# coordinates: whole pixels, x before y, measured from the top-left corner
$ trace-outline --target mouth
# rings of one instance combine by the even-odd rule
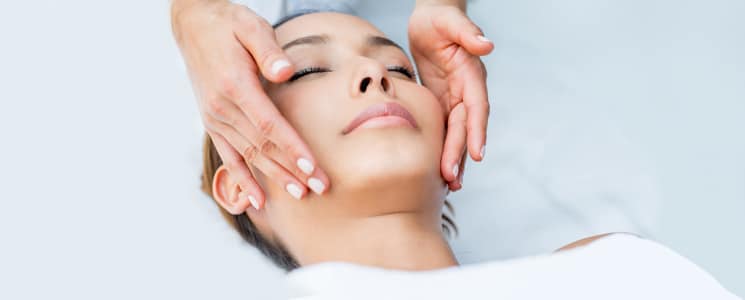
[[[390,127],[405,126],[414,128],[418,128],[417,123],[409,111],[398,103],[392,102],[384,102],[371,105],[356,116],[345,128],[342,133],[345,135],[353,131],[358,128],[373,128]]]

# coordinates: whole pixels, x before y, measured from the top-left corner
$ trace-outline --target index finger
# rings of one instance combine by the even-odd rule
[[[248,87],[254,87],[247,89],[245,94],[239,94],[236,100],[238,106],[257,130],[262,138],[267,139],[273,143],[287,155],[300,171],[308,175],[312,174],[317,166],[316,161],[308,147],[299,135],[281,114],[274,104],[269,98],[259,83],[257,76],[249,76],[245,81]],[[322,177],[326,177],[324,173]]]
[[[481,161],[485,156],[486,134],[488,123],[488,117],[490,108],[487,91],[485,73],[478,57],[472,57],[470,62],[464,71],[464,82],[463,101],[466,107],[467,117],[467,139],[468,151],[471,157],[476,161]]]

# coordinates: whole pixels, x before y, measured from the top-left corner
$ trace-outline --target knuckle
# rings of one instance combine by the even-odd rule
[[[229,11],[230,15],[234,21],[238,23],[245,22],[245,20],[249,20],[256,15],[255,14],[249,7],[242,5],[238,5],[236,8]]]
[[[218,103],[213,106],[212,109],[213,114],[221,120],[224,120],[227,114],[227,110],[225,106],[221,104]]]
[[[234,122],[231,118],[229,112],[230,108],[226,105],[218,102],[211,108],[211,112],[215,119],[215,123],[211,125],[220,131],[221,125],[227,124],[232,126]]]
[[[261,23],[259,22],[258,21],[256,17],[246,17],[248,18],[243,18],[241,21],[241,26],[243,26],[246,31],[246,33],[252,36],[258,33],[262,30]]]
[[[276,124],[274,120],[270,118],[264,118],[266,119],[262,119],[258,120],[258,126],[257,126],[262,137],[266,137],[271,136],[272,133]]]
[[[263,139],[260,143],[258,148],[259,148],[260,153],[266,155],[270,153],[274,150],[274,144],[268,139]]]
[[[226,74],[221,77],[218,81],[218,93],[219,95],[229,99],[236,99],[239,95],[239,86],[237,82],[232,74]]]
[[[247,35],[254,36],[262,32],[270,29],[271,25],[263,18],[259,16],[254,13],[249,9],[247,9],[242,11],[236,15],[236,19],[240,27],[244,30]]]
[[[253,164],[253,163],[256,159],[259,153],[257,148],[253,145],[251,145],[242,153],[245,161],[249,164]]]
[[[225,116],[227,112],[226,111],[226,106],[222,103],[221,102],[216,100],[213,100],[208,102],[207,107],[209,113],[214,116],[218,119],[223,119]]]
[[[273,30],[272,26],[265,18],[261,17],[257,17],[258,25],[260,29],[269,31]]]

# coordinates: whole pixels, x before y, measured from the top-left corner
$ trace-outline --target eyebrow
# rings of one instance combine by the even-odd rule
[[[282,46],[282,50],[286,50],[291,47],[302,45],[314,45],[327,43],[329,39],[328,35],[310,35],[312,36],[307,36],[296,39]]]
[[[282,46],[282,50],[286,50],[292,47],[302,45],[316,45],[328,43],[330,39],[328,35],[322,34],[324,35],[314,35],[302,37],[294,40]],[[366,38],[366,44],[373,47],[388,46],[395,47],[405,52],[403,48],[399,45],[393,41],[385,37],[379,36],[375,36],[371,35]]]

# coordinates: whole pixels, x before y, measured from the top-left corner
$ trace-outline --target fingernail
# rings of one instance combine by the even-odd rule
[[[457,164],[453,166],[452,172],[453,176],[457,178],[458,177],[459,169],[459,165]]]
[[[286,188],[287,192],[297,199],[300,200],[302,195],[302,191],[300,188],[300,187],[293,183],[289,183],[291,184],[287,184]]]
[[[252,195],[248,195],[248,197],[249,201],[254,208],[254,209],[259,210],[259,208],[258,201]]]
[[[491,41],[489,39],[482,35],[478,35],[477,38],[478,39],[483,42],[491,43]]]
[[[485,150],[486,144],[485,144],[481,147],[480,154],[481,159],[483,159],[485,155]]]
[[[321,195],[324,191],[325,190],[325,186],[322,181],[316,178],[310,178],[308,181],[308,185],[311,189],[312,190],[319,195]]]
[[[304,173],[308,175],[311,175],[314,170],[314,167],[312,163],[308,160],[304,158],[299,158],[296,163],[299,169]]]
[[[281,59],[276,61],[272,64],[271,69],[272,74],[277,75],[278,75],[281,70],[286,67],[290,65],[291,64],[287,61],[283,59]]]

